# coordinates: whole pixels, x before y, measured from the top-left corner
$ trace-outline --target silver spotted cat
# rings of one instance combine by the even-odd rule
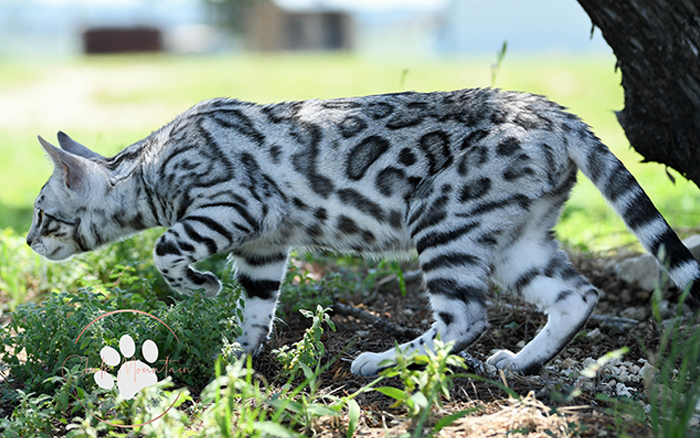
[[[470,89],[451,92],[395,94],[262,105],[224,99],[209,100],[196,105],[159,130],[112,157],[103,157],[59,132],[60,150],[39,138],[56,167],[38,197],[27,241],[34,251],[51,260],[62,260],[152,227],[169,227],[156,243],[154,262],[171,287],[185,295],[202,288],[208,297],[218,294],[221,282],[211,273],[196,271],[191,265],[219,252],[232,254],[237,279],[247,293],[240,343],[248,353],[254,353],[270,333],[280,284],[292,247],[310,247],[361,253],[417,252],[435,319],[431,330],[400,348],[425,351],[439,334],[461,351],[475,341],[487,327],[485,300],[490,279],[536,305],[549,316],[545,327],[520,352],[500,351],[487,360],[498,368],[533,374],[563,348],[584,324],[597,302],[598,290],[574,269],[550,232],[580,170],[595,184],[647,250],[660,258],[679,288],[690,288],[693,303],[700,300],[700,267],[625,167],[578,118],[541,96],[488,89]],[[363,375],[377,374],[381,362],[394,357],[394,349],[381,353],[362,352],[353,362],[352,372]]]

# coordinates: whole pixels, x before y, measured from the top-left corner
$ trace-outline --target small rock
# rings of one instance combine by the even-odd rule
[[[570,347],[565,350],[568,355],[567,357],[576,357],[580,355],[581,353],[581,349],[579,348],[574,347]]]
[[[595,329],[587,333],[585,336],[590,342],[596,342],[600,341],[603,337],[603,335],[599,328],[595,328]]]
[[[484,362],[484,370],[488,376],[494,376],[498,375],[498,370],[494,365]]]
[[[630,379],[629,373],[625,369],[621,369],[620,372],[617,377],[620,382],[628,382]]]
[[[526,344],[524,340],[519,341],[516,345],[516,347],[521,349],[525,347]]]
[[[674,317],[667,319],[663,319],[665,320],[661,321],[661,326],[665,329],[663,330],[667,330],[675,325],[677,325],[683,321],[679,321],[679,318],[675,317]]]
[[[649,254],[642,255],[624,260],[616,265],[615,270],[619,278],[630,284],[634,284],[645,290],[653,291],[658,283],[660,278],[661,270],[655,258]]]
[[[655,258],[650,254],[644,254],[637,257],[627,259],[615,265],[614,269],[618,276],[627,283],[634,284],[647,291],[653,291],[658,283],[661,275],[661,269]],[[700,259],[700,233],[684,239],[683,242],[696,259]]]
[[[688,422],[688,426],[691,428],[696,428],[700,423],[700,418],[698,415],[694,415],[692,416],[691,416]]]
[[[646,362],[639,372],[640,377],[642,377],[645,381],[649,381],[653,376],[653,375],[656,371],[656,370],[650,363]]]
[[[700,259],[700,234],[696,234],[688,237],[682,241],[689,249],[692,254],[696,260]]]
[[[575,366],[576,363],[577,362],[570,358],[567,358],[562,361],[560,365],[562,369],[570,370],[571,369]]]
[[[648,312],[647,307],[629,307],[620,312],[620,317],[626,318],[633,319],[637,321],[643,321],[647,318]]]
[[[622,383],[617,383],[616,388],[615,386],[617,396],[623,396],[630,397],[632,396],[631,391],[633,389],[628,387]]]
[[[669,300],[661,300],[659,303],[659,309],[662,319],[666,319],[670,318],[675,315],[674,309]]]
[[[583,364],[584,368],[587,368],[597,363],[597,360],[594,359],[590,357],[589,357],[585,359],[584,358]]]
[[[648,301],[652,293],[652,291],[640,290],[635,295],[635,300],[639,301],[640,302],[644,302]]]

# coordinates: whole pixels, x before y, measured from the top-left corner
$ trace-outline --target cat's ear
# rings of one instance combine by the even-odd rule
[[[56,147],[47,142],[39,135],[38,140],[50,157],[54,164],[54,173],[59,173],[62,177],[67,188],[75,191],[86,188],[90,169],[89,167],[92,163],[81,157],[70,153]]]
[[[85,146],[77,142],[60,130],[57,135],[58,140],[59,144],[62,149],[71,153],[78,156],[89,159],[104,159],[105,157],[91,150]]]

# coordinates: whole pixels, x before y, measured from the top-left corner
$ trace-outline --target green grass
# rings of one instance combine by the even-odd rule
[[[0,61],[0,103],[26,94],[29,115],[12,123],[0,121],[0,228],[12,227],[22,234],[29,228],[32,201],[50,173],[51,168],[36,140],[37,133],[53,140],[54,133],[61,129],[103,154],[113,154],[171,120],[174,116],[200,100],[220,96],[228,96],[258,102],[349,96],[407,90],[432,91],[491,85],[491,59],[481,58],[430,59],[362,58],[345,55],[247,55],[234,57],[184,57],[162,56],[100,57],[73,60],[52,67],[50,72],[28,63]],[[543,94],[564,105],[583,118],[631,170],[673,227],[683,229],[696,227],[700,219],[697,209],[700,199],[697,188],[672,171],[677,181],[675,185],[667,178],[663,165],[639,163],[643,159],[631,149],[614,115],[623,105],[623,91],[611,57],[582,58],[545,56],[523,58],[507,55],[496,79],[496,87]],[[590,182],[582,177],[556,231],[571,246],[595,250],[602,250],[636,242]],[[64,82],[70,87],[68,95],[75,94],[75,99],[66,101]]]

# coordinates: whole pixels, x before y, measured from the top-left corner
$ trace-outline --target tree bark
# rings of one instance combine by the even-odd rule
[[[622,84],[625,94],[624,109],[616,114],[631,144],[647,161],[655,161],[673,168],[700,187],[700,51],[700,0],[578,0],[596,27],[600,28],[605,39],[616,55],[622,74]]]

